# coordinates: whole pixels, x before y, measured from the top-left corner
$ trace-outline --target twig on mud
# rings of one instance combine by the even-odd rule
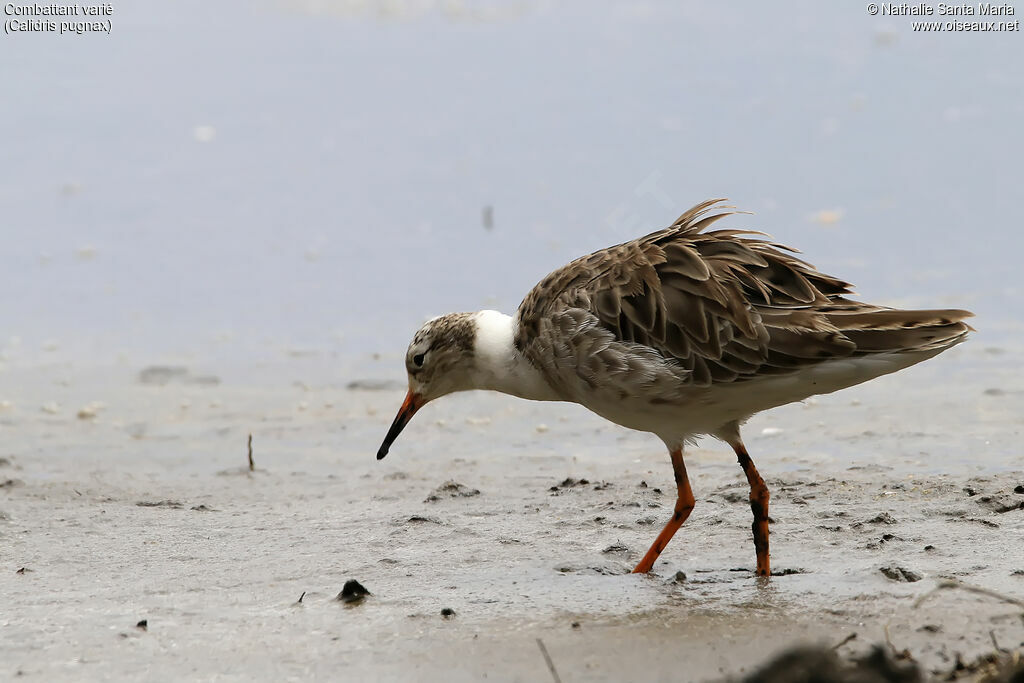
[[[936,593],[944,589],[959,589],[995,598],[1002,601],[1019,607],[1024,608],[1024,601],[998,592],[993,590],[952,580],[942,580],[934,588],[917,599],[913,604],[913,608],[917,608],[927,599]]]
[[[536,641],[543,656],[550,672],[555,683],[561,683],[561,680],[556,670],[553,662],[541,638],[537,638]]]
[[[249,471],[254,471],[254,463],[252,445],[252,436],[251,432],[248,436],[248,457]]]
[[[846,636],[843,640],[832,646],[832,650],[837,650],[848,643],[856,639],[858,635],[855,631]]]

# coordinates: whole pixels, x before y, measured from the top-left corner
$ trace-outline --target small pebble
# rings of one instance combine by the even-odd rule
[[[365,587],[356,580],[350,578],[344,585],[342,591],[338,594],[337,599],[347,604],[356,604],[362,602],[367,596],[372,595]]]
[[[94,419],[98,413],[104,406],[104,404],[100,402],[91,402],[77,411],[77,418],[81,420],[87,420]]]
[[[891,580],[903,582],[916,582],[922,579],[922,575],[914,571],[898,566],[886,566],[879,569],[881,573]]]
[[[441,616],[444,618],[450,618],[456,615],[456,613],[453,609],[445,607],[441,611]]]

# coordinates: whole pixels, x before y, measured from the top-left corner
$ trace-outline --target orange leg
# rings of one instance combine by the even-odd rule
[[[694,507],[695,501],[690,485],[682,456],[682,448],[670,451],[678,494],[673,515],[648,551],[634,569],[633,573],[648,573],[673,536],[686,520]]]
[[[769,529],[769,505],[770,495],[768,489],[741,441],[736,441],[732,445],[746,476],[750,489],[749,500],[754,519],[752,526],[757,561],[756,576],[770,576]]]

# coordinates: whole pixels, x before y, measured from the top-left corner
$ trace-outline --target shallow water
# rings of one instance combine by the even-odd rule
[[[596,10],[588,3],[282,2],[117,6],[110,38],[18,34],[1,43],[0,82],[8,105],[0,109],[0,129],[9,131],[0,175],[3,249],[2,344],[17,336],[28,355],[110,362],[123,352],[142,362],[156,355],[195,354],[224,360],[278,358],[285,348],[314,348],[348,355],[401,348],[422,318],[446,311],[496,307],[510,312],[540,276],[574,257],[664,225],[707,196],[726,196],[756,216],[733,218],[733,225],[762,229],[803,250],[811,262],[858,284],[864,298],[910,306],[963,306],[979,312],[978,328],[999,342],[1020,333],[1016,260],[1024,211],[1015,197],[1024,142],[1013,133],[1024,109],[1024,72],[1019,34],[915,35],[904,20],[871,18],[860,8],[802,3],[783,10],[750,2],[739,6],[609,3]],[[484,228],[485,207],[492,207],[493,229]]]

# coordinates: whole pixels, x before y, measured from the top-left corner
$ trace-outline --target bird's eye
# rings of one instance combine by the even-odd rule
[[[416,354],[413,358],[413,363],[418,367],[422,367],[424,363],[425,357],[425,353]]]

